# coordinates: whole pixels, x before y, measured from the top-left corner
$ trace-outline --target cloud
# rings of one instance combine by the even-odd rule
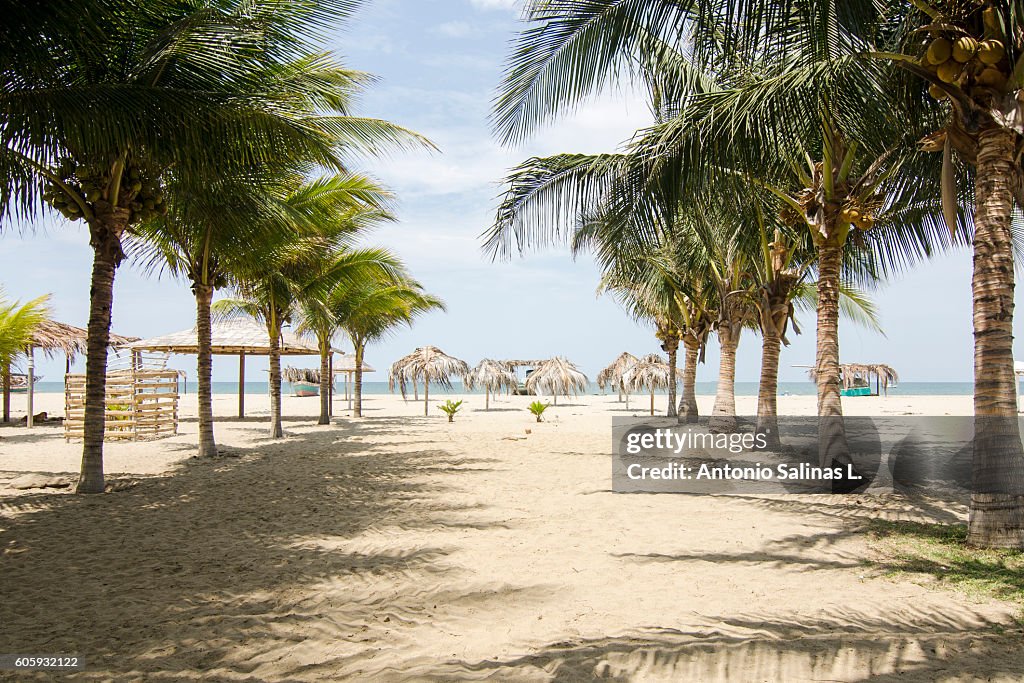
[[[498,10],[517,9],[522,4],[520,0],[470,0],[470,4],[478,9],[489,10]]]
[[[438,26],[434,29],[437,33],[451,37],[464,37],[469,35],[473,32],[473,28],[469,23],[462,21],[452,21],[443,23]]]

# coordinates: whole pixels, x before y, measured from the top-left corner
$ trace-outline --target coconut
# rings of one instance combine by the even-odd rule
[[[978,50],[979,44],[975,38],[969,36],[965,36],[958,39],[952,48],[952,56],[955,61],[962,63],[966,63],[972,59],[974,55]]]
[[[998,90],[1002,90],[1006,86],[1007,78],[1003,73],[997,69],[989,67],[980,73],[977,79],[978,85]]]
[[[941,100],[947,98],[947,93],[942,88],[935,84],[931,84],[928,89],[929,94],[936,100]]]
[[[997,40],[985,40],[979,45],[978,56],[979,60],[986,65],[991,66],[996,64],[1002,60],[1005,55],[1005,50],[1003,44]]]
[[[855,222],[856,227],[861,230],[867,230],[871,228],[874,223],[874,219],[870,215],[866,214],[861,214]]]
[[[962,65],[954,60],[950,60],[938,66],[937,75],[943,82],[952,84],[959,76],[962,69]]]
[[[927,57],[929,62],[934,65],[938,65],[942,64],[948,60],[952,54],[952,43],[948,40],[944,38],[936,38],[929,46],[927,52]]]

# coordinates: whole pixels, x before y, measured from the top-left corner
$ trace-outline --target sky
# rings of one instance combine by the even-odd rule
[[[508,262],[493,263],[482,253],[480,235],[492,223],[502,180],[508,169],[531,156],[570,152],[591,153],[613,151],[651,120],[642,95],[626,87],[601,94],[515,148],[503,148],[492,135],[486,120],[510,42],[521,25],[515,0],[370,0],[333,40],[332,48],[347,66],[375,74],[379,80],[360,100],[359,114],[391,120],[424,134],[440,148],[439,153],[411,152],[381,160],[353,159],[353,167],[373,174],[399,195],[398,222],[375,231],[365,243],[393,248],[427,289],[447,302],[448,313],[433,313],[368,350],[367,361],[380,370],[419,345],[432,344],[472,364],[483,358],[541,358],[564,354],[592,378],[624,349],[638,355],[659,350],[651,328],[633,322],[612,299],[596,296],[599,273],[589,258],[571,259],[564,248],[531,253]],[[962,249],[938,257],[883,285],[874,294],[885,335],[840,322],[842,362],[884,362],[896,367],[903,381],[968,381],[972,380],[971,253]],[[23,300],[50,292],[54,319],[82,326],[87,322],[91,252],[85,227],[48,218],[33,225],[14,226],[0,236],[0,284],[9,296]],[[190,328],[194,323],[194,301],[186,284],[150,275],[128,262],[117,271],[112,329],[119,334],[147,337]],[[780,381],[802,381],[814,359],[814,315],[806,311],[798,319],[802,331],[781,354]],[[737,381],[758,380],[760,339],[746,331],[739,345]],[[237,360],[219,357],[214,364],[214,381],[231,381],[237,378]],[[712,341],[697,380],[715,381],[719,354]],[[37,361],[37,373],[56,381],[63,371],[63,359]],[[178,356],[171,364],[195,376],[195,357]],[[316,367],[316,359],[288,358],[288,364]],[[248,367],[252,380],[266,363],[253,358]],[[386,381],[386,372],[378,372],[367,381]],[[1018,315],[1014,330],[1019,334],[1022,315]]]

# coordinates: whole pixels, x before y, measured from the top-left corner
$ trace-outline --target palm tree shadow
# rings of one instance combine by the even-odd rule
[[[435,449],[401,453],[384,445],[354,441],[344,435],[375,432],[388,426],[360,423],[347,429],[325,430],[306,439],[308,449],[275,454],[261,446],[229,449],[234,457],[186,460],[174,475],[137,479],[118,493],[91,497],[41,494],[20,499],[0,534],[6,552],[0,560],[5,585],[18,587],[0,604],[0,651],[76,652],[87,657],[90,675],[113,679],[121,675],[189,677],[202,670],[205,680],[237,679],[241,674],[262,678],[259,662],[287,658],[306,627],[314,626],[340,645],[321,666],[346,667],[353,658],[369,658],[392,625],[429,622],[429,606],[443,604],[484,605],[501,597],[493,590],[457,594],[445,589],[440,577],[461,571],[446,561],[451,550],[435,531],[509,529],[509,521],[489,518],[489,506],[451,504],[435,475],[459,467],[471,469],[486,463]],[[383,599],[390,584],[416,587]],[[410,543],[404,539],[412,532],[439,541]],[[523,588],[523,599],[532,599],[530,588]],[[193,645],[201,633],[202,647]]]

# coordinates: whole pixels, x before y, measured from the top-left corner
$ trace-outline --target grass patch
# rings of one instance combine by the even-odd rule
[[[869,563],[889,575],[912,574],[927,576],[937,585],[961,591],[969,595],[994,598],[1014,603],[1024,610],[1024,552],[1017,550],[989,550],[973,548],[966,545],[967,527],[963,525],[931,524],[875,520],[869,528],[873,547],[884,556]]]

